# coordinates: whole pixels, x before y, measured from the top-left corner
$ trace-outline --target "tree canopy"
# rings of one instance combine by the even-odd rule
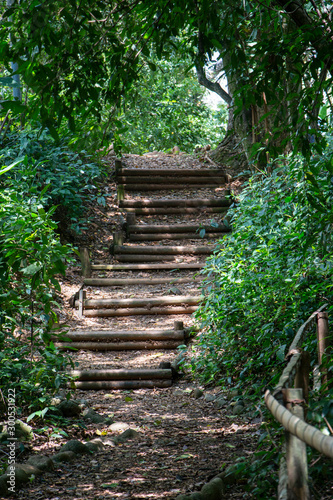
[[[8,75],[12,74],[10,62],[17,63],[23,86],[29,90],[29,99],[19,104],[11,100],[2,101],[2,110],[20,113],[24,110],[28,119],[38,121],[56,137],[63,123],[73,131],[88,125],[90,119],[101,121],[101,111],[107,102],[111,107],[108,120],[103,123],[104,135],[120,126],[115,113],[138,78],[144,62],[154,69],[155,65],[152,54],[167,60],[171,51],[184,52],[197,69],[200,82],[216,91],[230,106],[236,117],[235,126],[243,139],[246,148],[255,144],[257,150],[263,149],[273,155],[286,149],[297,148],[306,153],[313,138],[325,127],[324,96],[329,106],[332,71],[331,5],[327,3],[275,0],[248,2],[182,1],[154,2],[133,0],[124,2],[98,1],[69,2],[63,3],[52,0],[33,2],[23,0],[3,9],[0,33],[0,56]],[[228,89],[222,89],[218,81],[211,81],[206,75],[204,66],[208,63],[219,66],[228,79]],[[317,137],[315,145],[319,147],[320,141]]]

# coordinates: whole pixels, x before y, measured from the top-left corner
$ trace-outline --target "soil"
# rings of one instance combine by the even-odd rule
[[[115,422],[120,422],[137,431],[138,435],[135,439],[110,447],[90,456],[80,455],[74,463],[56,465],[55,471],[44,474],[19,491],[19,498],[31,500],[167,499],[175,499],[179,494],[197,491],[214,476],[242,457],[251,462],[261,431],[261,415],[250,407],[246,407],[241,415],[233,415],[234,402],[239,398],[229,392],[231,388],[217,387],[202,387],[191,379],[189,374],[182,374],[169,389],[143,389],[131,391],[75,391],[73,398],[104,416],[112,416]],[[69,269],[62,281],[61,306],[58,320],[72,329],[106,329],[123,330],[170,329],[175,321],[183,321],[187,328],[195,323],[191,315],[132,316],[111,318],[78,318],[77,311],[69,306],[69,299],[82,285],[81,268],[77,260]],[[111,174],[104,186],[105,206],[94,204],[87,205],[87,227],[82,233],[77,245],[88,246],[93,263],[115,263],[109,251],[113,231],[118,229],[122,219],[116,201],[116,185]],[[150,351],[106,352],[79,351],[71,356],[73,361],[80,369],[158,367],[161,361],[174,361],[178,351],[148,350]],[[86,424],[76,416],[67,430],[68,438],[45,438],[45,432],[41,435],[35,434],[35,439],[19,458],[20,462],[32,454],[52,455],[69,439],[88,440],[102,435],[113,436],[117,433],[104,424]],[[196,156],[153,154],[142,156],[126,155],[123,162],[130,168],[215,168]],[[170,284],[104,288],[86,287],[87,297],[150,297],[170,295]],[[131,193],[125,198],[175,198],[222,197],[222,187],[215,189],[182,190],[173,192]],[[208,222],[213,219],[218,221],[218,216],[212,217],[204,213],[194,217],[166,216],[138,217],[138,223]],[[196,284],[177,284],[177,277],[193,276],[193,271],[159,271],[158,276],[172,277],[180,294],[196,294]],[[225,498],[232,499],[246,498],[246,485],[240,481],[228,488]],[[94,272],[93,277],[146,277],[152,274],[146,273],[103,272]],[[198,240],[180,242],[149,242],[150,245],[198,244]],[[230,184],[236,196],[242,186],[237,179]],[[217,407],[215,399],[224,396],[227,403],[221,408]],[[200,387],[204,394],[196,400],[193,390]],[[183,262],[191,261],[192,256],[181,256]],[[111,168],[115,158],[109,157]]]

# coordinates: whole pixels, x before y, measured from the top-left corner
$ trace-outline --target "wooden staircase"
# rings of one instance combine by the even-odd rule
[[[91,264],[87,248],[81,249],[83,282],[80,290],[73,298],[72,304],[80,318],[120,318],[128,316],[138,317],[139,322],[141,316],[189,315],[196,311],[201,298],[197,288],[201,280],[196,274],[202,267],[205,259],[214,249],[216,245],[204,241],[222,237],[231,230],[221,222],[212,225],[188,223],[186,219],[194,214],[226,214],[231,201],[225,198],[208,198],[150,199],[126,199],[125,192],[141,192],[190,188],[196,190],[200,187],[213,187],[225,185],[228,177],[218,169],[125,169],[120,160],[116,160],[117,197],[119,209],[123,214],[122,224],[113,235],[113,242],[110,249],[111,263]],[[190,336],[189,328],[184,327],[183,321],[174,321],[173,329],[144,328],[140,331],[109,329],[86,329],[70,331],[57,345],[62,349],[71,348],[104,352],[112,361],[112,351],[176,350],[178,346],[185,344]],[[155,368],[139,367],[128,369],[77,370],[73,373],[77,380],[75,384],[77,388],[89,390],[104,389],[127,389],[165,387],[171,386],[174,372],[169,362]],[[136,297],[118,299],[117,290],[134,286],[139,290],[149,290],[150,286],[179,286],[184,284],[195,285],[195,289],[186,295],[180,292],[147,297],[141,293]],[[138,223],[136,218],[167,216],[181,216],[185,221],[173,223]],[[88,297],[86,288],[98,291],[109,289],[109,296],[101,298],[96,297],[96,293]],[[111,273],[110,277],[97,277],[97,272]],[[170,246],[169,241],[178,241],[183,244]],[[113,277],[112,273],[121,273],[121,277]],[[200,244],[192,243],[201,239]]]

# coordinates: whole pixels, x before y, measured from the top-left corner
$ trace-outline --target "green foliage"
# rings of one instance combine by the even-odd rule
[[[13,185],[0,193],[0,217],[1,225],[0,248],[0,373],[1,387],[5,395],[9,388],[16,389],[17,399],[16,403],[22,408],[28,406],[42,406],[47,398],[67,379],[60,371],[68,362],[65,356],[59,353],[50,339],[49,330],[56,318],[57,297],[60,287],[57,276],[64,273],[71,249],[60,244],[55,234],[56,224],[52,221],[53,209],[46,212],[41,202],[43,192],[39,198],[34,192],[30,192],[30,199],[17,192]]]
[[[157,62],[153,70],[148,66],[141,70],[137,93],[129,96],[124,107],[124,113],[119,118],[124,127],[125,131],[119,134],[124,151],[141,154],[148,151],[159,150],[167,150],[176,145],[183,151],[192,152],[197,144],[202,146],[208,144],[214,147],[220,142],[225,131],[224,125],[226,121],[226,108],[222,105],[219,111],[210,110],[204,100],[205,94],[203,89],[198,83],[192,71],[186,72],[186,67],[190,65],[190,60],[178,62],[175,55],[168,60]]]
[[[58,351],[50,337],[51,326],[56,322],[60,288],[59,276],[64,274],[73,250],[70,246],[61,244],[57,234],[58,228],[55,220],[59,220],[59,207],[66,213],[69,222],[79,227],[83,201],[86,196],[96,197],[96,184],[105,172],[102,165],[94,163],[87,157],[72,152],[63,145],[56,145],[45,133],[39,136],[33,131],[8,135],[4,141],[2,152],[2,160],[9,165],[1,168],[0,215],[0,384],[5,395],[9,387],[16,390],[18,407],[23,411],[42,411],[52,395],[68,378],[65,373],[70,357]]]
[[[313,158],[309,164],[297,157],[276,165],[271,176],[252,178],[240,197],[240,203],[231,209],[233,233],[220,242],[220,248],[209,258],[205,267],[204,301],[197,313],[197,318],[204,330],[198,344],[194,349],[191,365],[193,373],[199,374],[205,382],[215,380],[222,384],[251,385],[258,388],[268,384],[274,384],[287,348],[301,323],[322,303],[332,301],[332,223],[333,219],[331,169],[332,152],[329,147],[324,156]],[[305,347],[311,350],[314,345],[310,342]]]
[[[72,151],[64,144],[56,145],[47,133],[40,135],[35,131],[25,131],[8,135],[3,142],[2,155],[2,162],[9,163],[18,157],[23,160],[18,168],[10,168],[7,175],[2,177],[1,181],[4,187],[15,185],[16,192],[25,197],[29,197],[38,193],[43,192],[40,202],[47,209],[57,204],[57,208],[54,218],[58,221],[64,212],[67,224],[75,230],[79,230],[79,219],[82,214],[83,201],[88,195],[92,196],[96,192],[97,184],[106,174],[106,169],[103,165],[92,161],[90,157],[83,151],[79,154]],[[98,202],[103,203],[102,199]]]

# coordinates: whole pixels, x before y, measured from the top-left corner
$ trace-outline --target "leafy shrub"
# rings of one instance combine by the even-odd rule
[[[54,220],[60,220],[61,214],[64,213],[73,230],[79,230],[83,201],[87,196],[97,192],[97,184],[106,174],[106,167],[91,160],[89,156],[83,153],[79,154],[71,151],[65,144],[56,145],[46,132],[39,136],[36,131],[27,131],[9,135],[4,141],[2,151],[2,160],[6,165],[20,157],[25,157],[23,164],[7,173],[2,180],[4,186],[15,185],[16,190],[23,196],[29,197],[32,193],[39,193],[48,185],[48,189],[43,194],[42,203],[46,209],[56,204],[58,208]],[[104,198],[99,198],[95,196],[101,203]]]
[[[262,402],[262,390],[265,385],[274,387],[284,367],[284,356],[297,330],[313,311],[327,301],[331,310],[333,301],[332,286],[333,268],[332,264],[333,172],[332,147],[328,138],[328,146],[324,154],[307,162],[302,157],[293,157],[276,165],[271,176],[256,175],[251,179],[239,198],[239,203],[230,210],[233,233],[219,242],[219,249],[208,259],[204,270],[205,280],[202,288],[205,298],[196,314],[196,318],[203,328],[203,332],[190,354],[188,365],[194,375],[204,381],[236,386],[254,398],[257,408],[264,418],[256,451],[249,462],[249,456],[236,458],[233,471],[247,481],[244,487],[251,498],[272,498],[277,488],[279,462],[281,451],[281,426],[272,418]],[[332,400],[333,390],[328,391],[326,386],[319,394],[310,394],[309,422],[329,434],[328,426],[333,424]],[[329,475],[332,468],[328,461],[309,448],[310,482],[320,481]],[[312,364],[317,360],[315,335],[310,331],[302,347],[311,352]],[[333,359],[327,369],[333,371]]]
[[[310,166],[300,158],[293,158],[276,166],[271,176],[264,177],[254,176],[241,194],[239,204],[231,209],[233,231],[231,235],[220,242],[220,248],[208,260],[204,270],[205,278],[204,289],[205,299],[196,315],[204,330],[198,343],[194,348],[190,364],[192,371],[206,381],[216,380],[223,384],[250,384],[258,388],[275,381],[280,372],[279,365],[284,359],[285,352],[301,323],[323,302],[332,302],[332,242],[333,198],[331,153],[330,148],[320,159],[313,157]],[[308,341],[306,348],[313,349],[313,343]]]
[[[61,245],[55,233],[56,225],[52,219],[55,208],[45,211],[42,202],[45,195],[43,191],[37,196],[34,189],[30,191],[30,197],[17,191],[16,180],[10,183],[7,177],[7,189],[0,192],[0,368],[0,386],[5,396],[9,388],[16,389],[17,399],[16,404],[22,408],[33,407],[40,407],[67,378],[61,372],[69,362],[68,358],[58,352],[50,338],[50,328],[56,319],[57,297],[60,287],[57,276],[64,273],[72,251],[70,247]],[[27,167],[24,163],[22,171]]]

